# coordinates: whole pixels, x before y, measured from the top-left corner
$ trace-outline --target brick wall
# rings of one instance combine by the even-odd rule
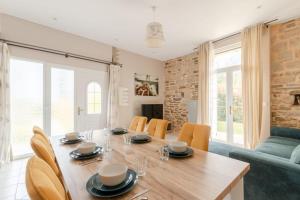
[[[190,100],[197,100],[198,96],[198,61],[196,53],[194,53],[182,57],[167,61],[165,64],[165,108],[164,117],[170,121],[172,125],[172,131],[179,132],[180,129],[184,122],[188,122],[188,117],[187,102]]]
[[[290,94],[291,91],[300,89],[300,19],[296,19],[283,24],[275,25],[271,27],[271,68],[272,72],[271,79],[272,77],[271,86],[271,99],[272,121],[272,126],[296,127],[300,128],[300,106],[293,106],[292,103],[293,100]]]
[[[271,26],[271,94],[272,126],[296,127],[300,128],[300,106],[293,106],[292,103],[293,99],[289,92],[296,90],[300,90],[300,19],[281,24]],[[183,123],[187,121],[188,112],[186,103],[190,100],[197,100],[198,92],[198,64],[197,55],[195,53],[168,61],[165,64],[165,118],[171,122],[175,131],[178,132]]]

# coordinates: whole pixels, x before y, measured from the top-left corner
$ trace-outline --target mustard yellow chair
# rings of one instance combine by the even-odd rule
[[[61,178],[59,169],[56,162],[55,156],[50,145],[44,142],[44,138],[40,135],[39,134],[35,134],[31,139],[31,146],[36,155],[45,161],[52,169],[57,176]]]
[[[69,198],[67,193],[65,189],[56,175],[49,165],[44,161],[36,156],[34,156],[28,160],[26,170],[26,188],[31,200],[68,200]]]
[[[129,130],[132,131],[143,132],[146,124],[147,122],[147,117],[139,116],[135,116],[132,120],[130,126],[129,125]]]
[[[146,129],[147,132],[152,136],[157,137],[161,139],[164,139],[167,131],[168,122],[167,120],[157,119],[153,119],[155,118],[151,119]]]
[[[209,138],[210,134],[210,127],[206,125],[195,124],[189,123],[185,123],[181,129],[180,133],[177,140],[186,142],[189,146],[206,151],[208,151]]]
[[[49,141],[47,134],[44,132],[44,130],[37,126],[33,126],[33,132],[34,134],[38,134],[42,136],[46,141]]]
[[[182,127],[179,134],[178,139],[179,141],[183,141],[187,143],[190,147],[192,141],[194,128],[195,125],[190,123],[185,123]]]
[[[37,135],[40,135],[45,143],[46,143],[51,146],[50,142],[48,137],[46,133],[45,134],[44,130],[37,126],[34,126],[33,129],[33,133]],[[51,149],[53,152],[52,148],[52,146]]]
[[[191,142],[191,147],[206,151],[208,151],[209,142],[210,134],[210,126],[204,125],[197,125],[194,127],[193,138]]]

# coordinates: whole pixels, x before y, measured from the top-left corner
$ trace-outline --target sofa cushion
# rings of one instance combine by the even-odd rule
[[[286,145],[295,146],[295,147],[299,145],[300,143],[300,139],[296,139],[284,137],[275,136],[271,136],[265,140],[264,143],[273,143]]]
[[[298,145],[293,151],[291,155],[290,161],[293,163],[300,164],[300,145]]]
[[[263,144],[258,145],[255,151],[264,153],[269,154],[280,157],[290,159],[292,153],[295,148],[300,144],[300,140],[296,139],[281,137],[275,136],[271,136],[262,143]]]
[[[278,127],[272,127],[271,130],[271,136],[278,136],[292,138],[296,139],[300,139],[300,129],[294,128]]]

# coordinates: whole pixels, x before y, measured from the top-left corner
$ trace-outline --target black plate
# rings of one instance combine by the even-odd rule
[[[98,156],[98,155],[102,153],[102,151],[99,151],[95,153],[89,155],[81,156],[74,154],[74,151],[73,151],[69,153],[70,157],[76,160],[84,160],[93,158]]]
[[[73,144],[81,142],[84,138],[83,136],[79,136],[79,138],[75,140],[69,140],[65,138],[61,138],[60,141],[61,143],[66,144]]]
[[[108,192],[101,191],[93,187],[93,179],[92,179],[95,175],[88,180],[88,181],[86,185],[86,188],[90,195],[95,196],[93,197],[107,198],[116,197],[124,194],[132,190],[136,184],[137,182],[137,178],[136,178],[129,184],[122,189],[118,191]]]
[[[106,186],[100,181],[99,176],[100,175],[96,174],[95,175],[91,177],[92,181],[92,186],[96,189],[102,192],[115,192],[119,191],[123,189],[128,185],[133,182],[136,178],[136,172],[130,169],[128,169],[127,174],[125,180],[121,183],[115,186]]]
[[[168,145],[167,148],[167,149],[169,152],[170,153],[178,155],[186,155],[190,152],[190,148],[187,147],[186,151],[182,152],[176,152],[172,150],[171,149]]]
[[[141,141],[145,141],[150,139],[152,138],[148,135],[135,135],[131,137],[133,139],[131,140]]]
[[[72,150],[72,154],[82,157],[89,156],[97,153],[101,151],[102,149],[102,147],[98,146],[96,146],[95,150],[92,152],[84,154],[80,153],[78,149],[77,149],[73,151]]]
[[[187,153],[183,154],[182,153],[184,152],[180,153],[182,152],[178,153],[176,151],[176,153],[172,151],[169,151],[169,157],[176,158],[184,158],[189,157],[193,155],[193,149],[188,147],[187,149]]]
[[[151,138],[149,135],[135,135],[131,137],[131,142],[137,144],[139,144],[151,142],[152,139]]]
[[[141,144],[151,142],[152,139],[150,138],[146,140],[136,140],[132,138],[131,141],[132,143],[137,144]]]
[[[116,128],[111,131],[114,135],[118,135],[125,134],[128,132],[126,129],[120,128]]]

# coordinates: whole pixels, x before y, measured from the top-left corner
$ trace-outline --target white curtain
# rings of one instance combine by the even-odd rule
[[[6,44],[2,43],[3,44],[0,44],[1,49],[0,52],[0,166],[5,163],[9,162],[11,159],[11,147],[10,126],[10,106],[9,79],[9,57],[10,57],[8,48]]]
[[[246,28],[242,31],[242,84],[244,116],[244,141],[245,147],[253,149],[260,141],[269,136],[270,132],[270,71],[269,58],[270,60],[269,51],[269,30],[263,23],[252,27]]]
[[[198,51],[199,72],[198,97],[198,117],[197,122],[201,124],[211,124],[210,111],[210,88],[210,81],[212,66],[213,65],[212,60],[213,57],[212,46],[211,42],[207,42],[205,43],[200,45]]]
[[[111,129],[116,128],[119,126],[119,114],[118,110],[119,106],[118,97],[118,93],[120,81],[120,73],[121,67],[117,65],[110,65],[109,68],[109,82],[108,101],[107,121],[107,127]]]

